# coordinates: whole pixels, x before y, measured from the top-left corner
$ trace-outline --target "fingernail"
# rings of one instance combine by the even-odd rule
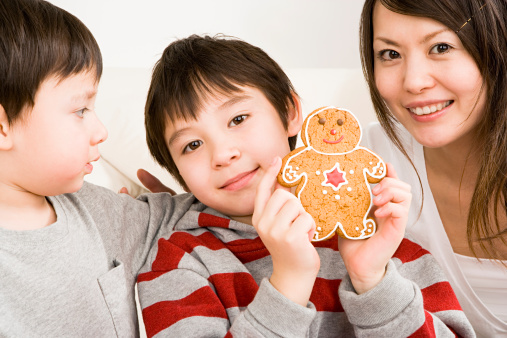
[[[272,166],[275,165],[278,159],[278,157],[274,157],[270,165]]]

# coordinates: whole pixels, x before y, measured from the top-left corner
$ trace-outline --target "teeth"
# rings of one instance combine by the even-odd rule
[[[435,105],[421,107],[411,108],[410,109],[411,112],[417,115],[425,115],[439,111],[448,106],[453,102],[451,100],[442,104],[442,103]]]

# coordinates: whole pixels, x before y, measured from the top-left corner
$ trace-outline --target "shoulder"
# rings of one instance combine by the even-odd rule
[[[400,260],[402,264],[410,262],[416,260],[421,257],[425,255],[430,255],[429,251],[423,248],[418,244],[410,239],[405,237],[400,244],[398,248],[392,258],[396,258]]]

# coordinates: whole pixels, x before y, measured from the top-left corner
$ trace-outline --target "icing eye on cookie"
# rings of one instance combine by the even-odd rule
[[[322,125],[324,125],[326,123],[326,119],[324,118],[319,118],[318,123]]]
[[[344,122],[342,119],[338,119],[337,122],[338,125],[341,126],[345,123]]]

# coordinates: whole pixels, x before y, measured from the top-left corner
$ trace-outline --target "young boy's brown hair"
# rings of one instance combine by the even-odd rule
[[[250,86],[259,89],[276,109],[285,128],[287,128],[288,108],[295,105],[294,96],[296,92],[291,82],[279,65],[260,48],[235,38],[220,36],[203,36],[193,35],[187,38],[171,43],[164,51],[162,56],[155,66],[145,108],[145,120],[147,142],[151,153],[158,163],[169,171],[182,186],[187,187],[178,171],[166,144],[164,136],[166,121],[197,119],[197,112],[206,99],[202,93],[211,95],[215,92],[227,94],[239,91],[238,86]],[[291,150],[295,148],[298,135],[288,138]],[[223,60],[228,60],[228,66],[223,68]],[[173,64],[178,64],[178,67],[167,69]]]
[[[57,76],[62,79],[85,70],[94,72],[97,83],[102,75],[102,57],[98,44],[89,30],[81,21],[71,14],[45,1],[35,0],[1,0],[0,5],[0,58],[0,102],[6,113],[10,124],[18,119],[23,109],[33,107],[37,91],[44,80],[53,75]]]

